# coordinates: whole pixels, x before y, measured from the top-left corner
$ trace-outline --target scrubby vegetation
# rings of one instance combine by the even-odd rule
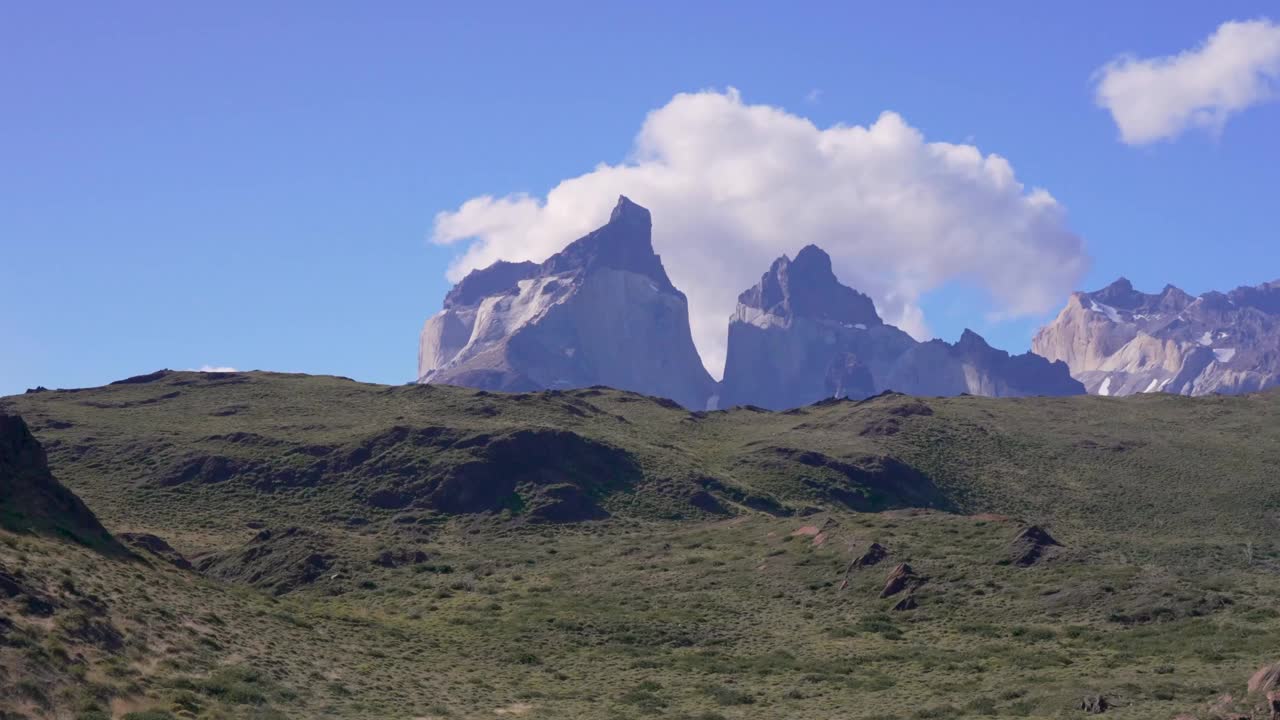
[[[94,390],[40,392],[0,400],[1,409],[23,415],[47,450],[52,470],[120,538],[129,532],[162,538],[171,552],[147,539],[133,560],[42,535],[4,533],[0,547],[0,711],[24,717],[783,718],[1083,717],[1103,703],[1107,718],[1157,718],[1204,710],[1226,691],[1244,698],[1244,683],[1261,664],[1280,660],[1280,485],[1280,394],[1219,398],[920,399],[892,396],[771,413],[746,408],[702,414],[613,389],[501,396],[457,388],[371,386],[342,379],[258,373],[171,373]],[[911,575],[887,583],[903,563]]]

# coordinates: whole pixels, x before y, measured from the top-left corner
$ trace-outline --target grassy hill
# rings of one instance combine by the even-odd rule
[[[1280,483],[1280,394],[1194,399],[1163,395],[1023,399],[878,397],[863,402],[835,401],[777,414],[749,408],[694,414],[662,401],[608,389],[502,395],[451,387],[367,385],[340,378],[274,373],[160,373],[98,389],[35,392],[0,400],[0,411],[21,414],[46,449],[53,472],[119,537],[163,539],[171,553],[139,539],[143,561],[116,559],[38,536],[5,534],[0,567],[58,607],[46,617],[24,613],[25,590],[4,601],[12,626],[0,642],[0,679],[2,708],[32,717],[99,717],[151,711],[151,717],[588,718],[819,718],[1084,717],[1085,698],[1106,697],[1108,717],[1149,718],[1202,709],[1225,691],[1242,695],[1244,681],[1260,664],[1280,660]],[[83,594],[95,597],[119,641],[79,630]],[[1059,545],[1016,539],[1031,524],[1045,529]],[[905,562],[901,591],[881,598],[892,571]],[[875,542],[887,552],[875,565],[857,563]]]

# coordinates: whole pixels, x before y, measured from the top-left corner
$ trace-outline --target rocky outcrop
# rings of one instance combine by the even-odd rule
[[[857,558],[853,560],[847,568],[846,573],[855,569],[873,566],[885,559],[888,555],[888,551],[884,546],[877,542],[873,542],[864,553]]]
[[[846,567],[842,581],[839,587],[842,591],[848,588],[851,576],[856,571],[877,565],[889,556],[887,548],[877,542],[873,542],[864,553],[851,561]]]
[[[417,507],[453,514],[499,513],[505,510],[529,522],[564,523],[603,519],[610,515],[599,503],[615,492],[626,490],[642,479],[642,472],[632,455],[620,449],[564,430],[533,429],[492,436],[481,435],[453,444],[456,463],[440,470],[428,469],[420,475],[390,478],[375,470],[371,478],[382,485],[367,501],[390,508]],[[447,448],[449,440],[442,438],[435,445]],[[459,453],[459,444],[468,446]]]
[[[1280,662],[1263,666],[1250,677],[1246,688],[1250,694],[1258,694],[1280,689]]]
[[[198,560],[196,567],[201,573],[223,581],[245,583],[279,596],[327,578],[335,581],[340,575],[335,569],[336,556],[333,551],[328,537],[317,532],[297,527],[289,527],[280,530],[264,529],[239,549],[229,552],[207,556]]]
[[[120,533],[119,539],[135,549],[153,556],[180,569],[187,570],[193,569],[192,564],[166,541],[158,536],[147,533]]]
[[[1106,712],[1112,706],[1107,697],[1099,694],[1091,694],[1081,698],[1077,705],[1077,709],[1087,714],[1101,714]]]
[[[1210,292],[1194,297],[1171,285],[1155,295],[1139,292],[1123,277],[1100,291],[1073,293],[1055,320],[1038,332],[1033,341],[1033,350],[1046,358],[1063,361],[1092,394],[1116,396],[1158,391],[1185,395],[1232,394],[1260,390],[1280,384],[1280,281],[1236,289],[1228,293]]]
[[[31,433],[22,417],[0,413],[0,526],[15,532],[36,532],[65,538],[99,550],[124,555],[129,553],[110,534],[79,498],[54,478],[49,469],[44,449]]]
[[[1016,356],[991,348],[979,335],[967,330],[955,345],[936,340],[920,344],[900,329],[882,322],[870,298],[838,282],[829,255],[812,244],[802,249],[793,260],[783,256],[774,262],[758,284],[739,295],[738,308],[730,320],[726,365],[719,406],[750,405],[781,410],[835,397],[862,399],[890,389],[916,395],[955,395],[963,393],[996,396],[1055,395],[1083,394],[1084,388],[1071,378],[1067,367],[1029,353]]]
[[[1177,716],[1174,720],[1196,720],[1202,717],[1207,717],[1216,720],[1255,720],[1261,718],[1269,720],[1280,720],[1280,662],[1261,667],[1250,677],[1245,694],[1239,697],[1231,693],[1223,693],[1207,706],[1204,714],[1183,713]]]
[[[899,563],[890,573],[880,594],[880,598],[886,598],[905,591],[912,591],[926,582],[926,578],[919,576],[908,563]]]
[[[716,385],[703,366],[691,339],[686,298],[671,283],[651,242],[650,212],[622,196],[605,225],[573,243],[541,264],[500,262],[469,274],[446,297],[443,309],[426,322],[420,337],[418,382],[451,384],[506,391],[570,388],[604,385],[671,399],[691,409],[704,409]]]
[[[1051,547],[1060,547],[1060,543],[1041,527],[1033,525],[1021,530],[1010,544],[1010,558],[1013,564],[1023,567],[1028,567],[1037,563]]]

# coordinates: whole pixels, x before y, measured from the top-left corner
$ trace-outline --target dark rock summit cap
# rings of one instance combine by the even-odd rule
[[[760,309],[775,315],[837,321],[850,324],[859,323],[869,326],[883,324],[869,297],[840,283],[834,274],[830,256],[816,245],[808,245],[801,249],[793,260],[784,255],[774,261],[759,283],[741,294],[738,299],[740,304]]]
[[[658,256],[653,249],[651,232],[652,228],[650,212],[624,196],[620,196],[607,224],[577,240],[542,264],[540,274],[545,275],[573,272],[589,273],[599,268],[606,268],[638,273],[652,279],[662,291],[678,292],[671,283]]]

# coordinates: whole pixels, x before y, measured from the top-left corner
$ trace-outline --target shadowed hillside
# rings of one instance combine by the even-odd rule
[[[32,435],[22,417],[0,414],[0,527],[17,532],[38,532],[52,535],[111,553],[126,554],[125,550],[105,529],[89,509],[71,492],[55,479],[49,470],[44,450]]]

